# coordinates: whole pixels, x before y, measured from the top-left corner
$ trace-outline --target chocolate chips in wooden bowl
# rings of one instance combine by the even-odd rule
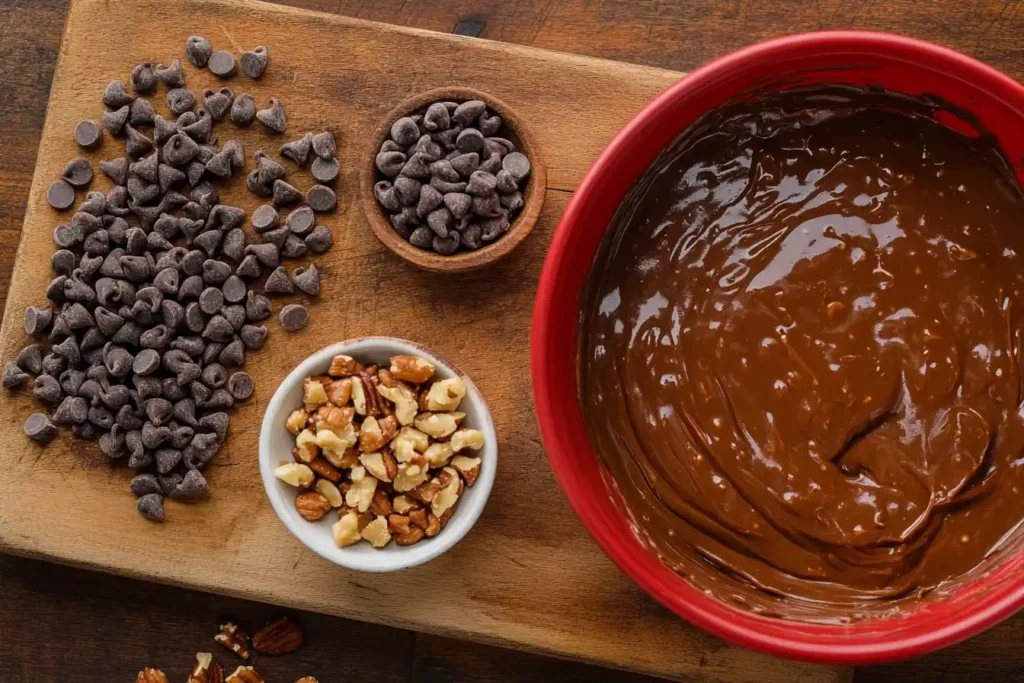
[[[507,104],[481,91],[464,87],[446,87],[423,92],[402,102],[385,117],[373,135],[361,175],[361,200],[366,217],[377,237],[400,257],[422,268],[437,272],[458,272],[476,269],[503,258],[528,236],[540,215],[546,187],[546,172],[536,140],[526,123]]]

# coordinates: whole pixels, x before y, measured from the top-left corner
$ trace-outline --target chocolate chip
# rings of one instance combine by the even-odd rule
[[[430,177],[429,165],[434,161],[425,154],[418,152],[413,154],[403,166],[400,175],[406,177],[424,180]]]
[[[195,401],[191,398],[182,398],[175,403],[173,407],[173,415],[175,419],[183,423],[194,427],[198,425],[195,415]]]
[[[77,264],[75,254],[71,251],[67,249],[58,249],[51,257],[51,267],[54,272],[63,275],[71,275]]]
[[[2,376],[2,384],[4,388],[14,388],[20,386],[30,379],[30,376],[26,373],[14,362],[9,362],[5,364]]]
[[[202,68],[206,66],[211,55],[212,47],[209,40],[202,36],[195,35],[187,37],[185,49],[187,59],[197,68]]]
[[[482,162],[478,170],[489,174],[496,175],[499,170],[501,170],[501,157],[497,154],[493,154],[483,162]]]
[[[258,322],[266,319],[272,314],[272,305],[270,300],[264,296],[249,290],[247,294],[245,307],[246,319],[251,322]]]
[[[50,353],[43,356],[42,366],[43,372],[48,375],[56,376],[63,372],[67,366],[67,362],[65,358],[55,353]]]
[[[260,46],[255,48],[251,51],[247,51],[242,54],[240,60],[243,72],[251,78],[256,79],[260,78],[266,70],[269,58],[269,52],[266,47]]]
[[[288,234],[280,251],[280,255],[285,258],[293,259],[302,257],[307,253],[308,249],[303,239],[293,234]]]
[[[213,126],[213,118],[205,110],[200,110],[195,121],[184,127],[182,127],[179,121],[179,129],[198,143],[205,143],[209,142],[212,132]],[[200,162],[205,163],[217,152],[217,148],[203,148],[202,145],[197,153],[197,157]]]
[[[389,211],[399,211],[401,208],[401,201],[391,182],[383,180],[378,182],[374,186],[374,193],[377,201]]]
[[[134,128],[130,124],[126,124],[124,128],[127,139],[125,145],[125,150],[128,157],[133,158],[138,158],[148,153],[153,149],[154,145],[150,139]]]
[[[216,121],[222,120],[229,112],[233,104],[235,98],[233,90],[227,87],[223,87],[217,90],[209,89],[203,90],[203,107],[211,116]]]
[[[423,217],[440,207],[443,201],[443,195],[433,187],[429,185],[425,185],[421,188],[418,202],[416,208],[416,212],[418,216]]]
[[[437,236],[433,236],[432,244],[434,251],[441,255],[452,255],[458,250],[461,239],[458,231],[451,231],[447,239],[443,239]]]
[[[216,177],[223,179],[228,179],[232,176],[233,170],[233,166],[231,161],[232,155],[231,150],[222,150],[213,156],[205,165],[205,170]]]
[[[271,98],[269,108],[258,110],[255,117],[265,126],[275,132],[280,133],[284,132],[287,121],[283,107],[280,101],[275,98]]]
[[[279,251],[276,245],[267,243],[261,244],[253,244],[246,246],[245,251],[248,254],[253,255],[264,265],[268,267],[276,267],[279,262]]]
[[[94,318],[97,326],[101,333],[108,337],[113,336],[125,323],[125,319],[116,314],[101,306],[94,310]]]
[[[132,126],[149,125],[153,125],[155,117],[155,111],[152,104],[147,99],[139,98],[134,101],[130,106],[130,111],[129,120]]]
[[[198,302],[191,302],[185,306],[185,324],[188,329],[195,333],[201,333],[205,328],[208,321],[207,316],[200,310]]]
[[[376,166],[381,173],[387,177],[395,177],[399,175],[407,162],[407,158],[404,153],[396,151],[382,151],[377,154],[375,161]]]
[[[210,229],[216,228],[226,232],[240,226],[245,216],[245,211],[239,208],[223,204],[218,204],[211,209],[205,228]]]
[[[129,173],[152,184],[157,183],[159,179],[158,172],[159,166],[158,155],[156,151],[138,161],[134,162],[129,165]]]
[[[130,106],[127,104],[113,111],[106,111],[101,114],[101,124],[110,134],[115,136],[120,135],[130,116]]]
[[[223,342],[209,342],[203,352],[202,359],[202,363],[205,364],[216,362],[225,345]],[[195,391],[192,392],[194,397],[199,403],[208,397],[208,391],[201,396],[197,396]]]
[[[161,427],[172,415],[172,405],[167,399],[161,398],[151,398],[146,402],[145,411],[150,422],[157,427]]]
[[[58,211],[62,211],[70,208],[75,202],[75,188],[64,180],[55,180],[46,190],[46,200],[50,206]]]
[[[460,132],[456,140],[456,149],[463,153],[467,153],[480,152],[484,147],[484,136],[478,129],[472,128],[467,128]]]
[[[274,207],[268,204],[265,204],[258,207],[252,212],[251,222],[257,233],[265,232],[278,226],[280,221],[278,213]]]
[[[23,317],[23,326],[26,333],[32,336],[43,333],[49,326],[52,320],[53,312],[51,308],[47,307],[38,307],[30,306],[25,309]]]
[[[227,390],[236,401],[246,401],[250,399],[254,391],[254,383],[252,377],[244,372],[235,372],[229,377],[227,385]]]
[[[409,236],[408,241],[413,245],[422,249],[432,249],[432,241],[435,236],[431,229],[422,225],[421,227],[415,229]]]
[[[109,372],[116,377],[124,377],[132,368],[134,357],[125,349],[115,345],[111,345],[104,349],[104,363]]]
[[[264,291],[269,294],[294,294],[295,288],[283,267],[278,267],[270,274],[264,284]]]
[[[186,134],[182,133],[177,133],[168,140],[163,149],[163,155],[166,162],[174,166],[181,166],[189,162],[197,156],[199,150],[198,143]]]
[[[136,375],[132,379],[136,392],[141,402],[152,398],[160,397],[164,395],[164,381],[158,377],[152,376],[142,376]],[[133,429],[141,429],[142,423],[140,419],[137,426],[129,427]]]
[[[158,81],[163,83],[169,87],[180,87],[184,85],[185,81],[180,62],[178,59],[174,59],[171,65],[157,64],[154,68],[154,73]]]
[[[311,150],[314,134],[307,132],[302,138],[282,145],[278,153],[283,157],[292,161],[301,167],[305,165],[308,159]]]
[[[206,496],[209,491],[207,482],[201,473],[196,469],[189,469],[181,482],[176,488],[172,496],[175,500],[192,501],[200,499]],[[202,461],[204,463],[213,456],[212,452],[206,459]]]
[[[32,413],[26,419],[23,425],[24,434],[31,439],[40,443],[47,444],[53,440],[57,434],[57,428],[44,413]]]
[[[508,219],[504,215],[494,218],[484,218],[479,220],[478,223],[481,229],[481,239],[485,242],[490,242],[496,239],[507,231],[510,226]]]
[[[89,184],[93,177],[93,173],[91,165],[85,158],[75,158],[66,165],[61,175],[64,180],[69,184],[75,187],[83,187]]]
[[[68,369],[61,372],[59,378],[60,385],[64,393],[71,396],[77,396],[82,385],[86,378],[85,372],[75,369]]]
[[[240,261],[244,257],[245,241],[245,233],[239,228],[234,228],[224,234],[224,238],[221,244],[221,249],[223,254],[236,261]]]
[[[337,159],[324,159],[319,157],[313,160],[311,167],[311,174],[319,183],[330,184],[334,182],[337,178],[339,173],[339,165]]]
[[[94,120],[83,120],[78,123],[75,129],[75,140],[78,145],[86,149],[93,149],[99,146],[102,142],[103,130],[99,123]]]
[[[447,108],[441,103],[433,103],[427,109],[424,115],[424,128],[429,131],[440,131],[447,130],[451,124],[450,114]]]
[[[100,428],[108,431],[114,424],[114,416],[107,408],[100,406],[94,406],[89,408],[88,421]]]
[[[16,365],[24,371],[33,374],[39,374],[42,370],[42,347],[38,344],[31,344],[22,348],[16,356],[15,361]]]
[[[239,333],[239,337],[246,348],[254,350],[258,350],[264,345],[268,332],[268,328],[264,326],[248,325],[243,325]],[[264,317],[268,317],[270,313],[269,309]]]
[[[225,262],[212,259],[207,259],[203,264],[203,281],[208,285],[219,285],[226,281],[228,277],[232,274],[232,268]]]
[[[232,339],[234,331],[229,321],[220,315],[213,315],[209,320],[202,332],[202,336],[207,339],[217,342],[226,342]]]
[[[127,91],[127,88],[123,82],[119,81],[115,81],[108,84],[105,89],[103,96],[103,101],[106,106],[112,109],[117,109],[130,104],[136,97]]]
[[[305,293],[314,296],[318,296],[320,292],[320,283],[318,270],[316,264],[309,264],[308,266],[296,268],[292,273],[292,280],[296,287]]]
[[[481,227],[476,223],[469,223],[466,227],[459,230],[461,244],[472,250],[478,249],[482,246]]]
[[[421,192],[422,185],[419,181],[409,177],[403,176],[395,179],[393,187],[399,199],[403,205],[412,205],[417,203]]]
[[[496,217],[502,214],[499,195],[495,192],[485,196],[472,197],[472,213],[477,216],[486,217]]]
[[[236,62],[234,57],[229,51],[223,50],[219,50],[209,55],[206,65],[213,74],[220,78],[228,78],[234,74],[236,67]]]
[[[195,237],[192,242],[192,246],[200,247],[207,255],[212,257],[224,234],[217,230],[209,230]]]
[[[308,311],[304,306],[297,304],[288,304],[280,310],[279,319],[282,328],[289,332],[294,332],[304,328],[308,321]]]
[[[227,390],[223,389],[217,389],[212,391],[208,399],[204,402],[203,407],[210,409],[224,409],[233,407],[234,403],[234,399]]]
[[[160,350],[167,347],[173,334],[173,330],[162,324],[159,324],[142,333],[140,337],[140,346],[147,349],[155,349]]]
[[[306,202],[313,211],[318,212],[325,212],[332,211],[336,208],[337,200],[335,193],[332,189],[323,185],[316,184],[311,186],[307,191],[306,196]]]
[[[470,125],[476,119],[484,113],[487,105],[482,101],[478,100],[471,100],[459,104],[451,115],[452,121],[465,127]]]
[[[35,378],[33,391],[33,395],[40,400],[53,404],[59,403],[63,397],[63,392],[56,377],[46,374],[41,374]]]
[[[316,253],[323,253],[329,250],[333,244],[333,236],[330,230],[325,226],[320,225],[315,227],[311,233],[305,237],[305,245],[312,251]]]
[[[480,197],[489,195],[495,191],[497,186],[497,180],[494,175],[477,170],[471,174],[466,190],[467,194]]]
[[[164,522],[163,497],[157,493],[148,493],[138,498],[137,505],[137,509],[140,515],[151,521]]]
[[[201,163],[197,161],[191,161],[187,167],[186,174],[190,185],[194,187],[203,178],[205,171],[205,166]]]
[[[459,220],[464,216],[468,214],[472,208],[472,197],[464,193],[450,193],[444,195],[443,200],[444,205],[449,209],[454,219]]]
[[[392,124],[390,131],[391,138],[398,144],[405,146],[414,144],[420,136],[419,128],[415,120],[410,117],[401,117]]]
[[[237,275],[231,275],[223,284],[221,288],[223,295],[223,299],[230,303],[237,303],[243,301],[246,295],[247,287],[245,283]],[[200,298],[200,304],[202,307],[202,301]]]
[[[252,279],[258,278],[261,273],[260,263],[255,255],[249,254],[244,257],[235,271],[236,275],[243,278]]]
[[[253,97],[246,93],[240,95],[236,98],[231,106],[230,113],[230,117],[233,123],[241,127],[247,127],[251,125],[256,117],[256,106]]]
[[[229,367],[236,367],[244,364],[244,347],[243,342],[239,339],[234,339],[223,348],[218,356],[218,361],[223,365]]]
[[[85,398],[76,396],[68,395],[61,402],[54,411],[52,420],[57,424],[67,425],[74,424],[80,424],[86,422],[88,415],[88,404]]]
[[[141,328],[136,322],[129,320],[122,325],[115,334],[111,336],[111,341],[121,344],[132,346],[138,346],[142,332]],[[131,310],[126,311],[130,314]]]
[[[207,287],[199,296],[199,305],[201,310],[208,315],[212,315],[218,313],[223,305],[224,301],[223,294],[220,289],[213,287]]]
[[[135,496],[140,497],[149,494],[157,494],[161,493],[161,489],[160,484],[156,476],[152,474],[145,473],[134,476],[130,484],[130,489]]]
[[[71,364],[78,365],[81,361],[81,353],[77,341],[74,336],[69,336],[61,342],[51,347],[52,351],[64,357]]]

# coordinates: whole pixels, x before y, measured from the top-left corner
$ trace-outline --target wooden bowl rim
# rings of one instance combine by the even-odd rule
[[[404,99],[384,117],[373,132],[360,177],[360,201],[365,216],[376,237],[389,249],[405,260],[423,269],[434,272],[463,272],[483,267],[507,256],[530,234],[537,222],[544,202],[546,187],[546,171],[535,136],[529,126],[512,108],[501,100],[485,92],[467,86],[450,86],[426,90]],[[416,247],[405,240],[396,232],[376,199],[373,188],[377,180],[376,155],[387,136],[394,121],[438,101],[449,100],[461,102],[475,99],[484,101],[488,107],[502,117],[503,123],[520,139],[522,151],[531,162],[531,171],[524,195],[524,205],[506,233],[494,242],[475,251],[463,251],[451,256],[445,256]]]

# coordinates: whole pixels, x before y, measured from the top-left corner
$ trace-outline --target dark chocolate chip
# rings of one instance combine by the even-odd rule
[[[46,194],[48,203],[54,208],[58,210],[65,210],[69,208],[74,204],[75,198],[75,193],[74,189],[69,183],[64,180],[58,180],[51,184],[47,190]]]
[[[130,111],[129,120],[132,126],[149,125],[153,125],[155,118],[155,112],[152,104],[148,100],[141,98],[137,98],[130,106]]]
[[[40,400],[53,404],[59,403],[63,397],[63,392],[56,377],[46,374],[41,374],[35,378],[33,391],[33,395]]]
[[[203,90],[203,107],[212,117],[216,121],[221,121],[229,112],[235,98],[233,90],[227,87],[223,87],[217,90],[209,89]]]
[[[252,377],[244,372],[234,372],[228,380],[227,390],[237,402],[246,401],[250,399],[254,391],[254,383]]]
[[[302,138],[282,145],[278,153],[283,157],[292,161],[298,165],[303,166],[307,163],[312,146],[313,134],[308,131]]]
[[[396,151],[380,151],[375,158],[375,163],[378,170],[385,176],[391,178],[398,176],[407,162],[407,158],[404,153]]]
[[[209,491],[207,482],[200,472],[196,469],[190,469],[172,494],[172,498],[184,501],[191,501],[198,500],[206,496]]]
[[[318,296],[320,292],[320,286],[319,273],[315,263],[312,263],[307,266],[294,269],[291,276],[293,282],[298,289],[312,296]]]
[[[230,322],[220,315],[212,316],[202,332],[202,336],[207,339],[217,342],[227,342],[233,338],[234,330]]]
[[[30,376],[25,372],[14,362],[9,362],[5,364],[2,376],[2,384],[4,388],[14,388],[20,386],[29,380]]]
[[[138,498],[137,505],[137,509],[140,515],[151,521],[160,522],[164,522],[163,497],[157,493],[149,493]]]
[[[483,218],[478,221],[481,231],[481,239],[485,242],[490,242],[494,240],[509,229],[510,223],[505,215],[493,218]]]
[[[422,249],[432,249],[432,241],[435,236],[431,229],[425,226],[418,227],[409,236],[408,241],[413,245]]]
[[[255,209],[252,214],[251,221],[253,227],[257,233],[262,233],[277,227],[280,221],[279,214],[273,206],[268,204],[263,204]]]
[[[94,120],[83,120],[78,123],[75,130],[75,140],[78,145],[86,149],[93,149],[97,147],[101,144],[103,135],[103,129],[99,123]]]
[[[22,348],[18,353],[15,359],[16,365],[21,369],[26,372],[36,375],[42,372],[42,347],[38,344],[31,344]]]
[[[114,425],[114,416],[112,412],[103,406],[94,406],[89,408],[88,417],[88,421],[101,429],[108,430]]]
[[[212,175],[222,179],[229,179],[232,175],[233,171],[233,167],[231,162],[232,154],[230,150],[221,150],[210,159],[205,165],[205,170]]]
[[[468,126],[486,111],[486,105],[483,101],[477,100],[471,100],[459,104],[455,110],[451,114],[452,121],[463,126]]]
[[[218,151],[216,147],[209,147],[204,144],[210,141],[213,127],[213,120],[209,113],[203,110],[200,110],[195,121],[184,127],[179,124],[181,131],[198,143],[202,143],[197,152],[196,158],[201,162],[205,164]]]
[[[201,248],[208,256],[213,257],[217,247],[222,239],[223,233],[218,230],[207,230],[194,238],[192,241],[192,246]]]
[[[236,367],[244,364],[244,347],[243,342],[239,339],[235,339],[223,348],[218,356],[219,363],[228,367]]]
[[[113,111],[104,111],[101,115],[101,124],[111,135],[115,136],[120,135],[130,116],[130,106],[126,104]]]
[[[485,196],[472,197],[472,213],[477,216],[486,217],[496,217],[502,214],[499,196],[496,192],[490,194]]]
[[[67,366],[67,362],[65,358],[55,353],[50,353],[44,356],[42,363],[43,372],[47,374],[47,375],[56,376],[63,372]]]
[[[374,193],[378,202],[388,210],[393,212],[401,209],[401,201],[391,182],[383,180],[378,182],[374,186]]]
[[[529,160],[525,155],[519,152],[511,152],[502,159],[502,168],[512,176],[517,183],[521,183],[530,173],[531,167]]]
[[[239,303],[245,299],[247,288],[245,282],[235,275],[231,275],[223,284],[221,288],[223,295],[223,299],[230,303]],[[200,303],[202,306],[202,301],[200,298]]]
[[[124,128],[127,137],[125,147],[126,155],[130,158],[138,158],[150,152],[154,146],[153,141],[137,130],[129,124],[126,124]]]
[[[198,424],[196,419],[195,412],[196,407],[195,402],[192,398],[188,397],[178,400],[173,407],[173,415],[176,420],[183,423],[194,427]]]
[[[53,352],[57,353],[67,359],[70,364],[76,365],[81,362],[81,353],[75,336],[69,336],[61,342],[51,347]]]
[[[232,274],[232,267],[225,262],[213,259],[207,259],[203,264],[203,281],[208,285],[219,285],[226,281],[228,277]]]
[[[64,425],[79,424],[86,422],[88,417],[88,403],[85,398],[77,396],[68,395],[61,402],[54,411],[52,418],[55,423]]]
[[[451,123],[450,114],[447,108],[442,103],[434,103],[429,106],[424,114],[424,119],[423,124],[425,129],[429,131],[443,131],[449,128]]]
[[[464,193],[450,193],[444,195],[443,200],[444,205],[449,209],[454,219],[459,220],[464,216],[468,214],[472,208],[472,197]]]
[[[294,332],[304,328],[308,321],[308,312],[305,306],[297,304],[288,304],[282,308],[279,316],[279,320],[282,328],[289,332]]]
[[[223,292],[219,288],[211,287],[207,287],[199,296],[199,305],[201,310],[208,315],[213,315],[219,312],[224,302]]]
[[[205,348],[201,359],[203,364],[209,364],[217,361],[220,353],[224,349],[225,344],[221,342],[210,342]],[[197,400],[204,400],[206,399],[197,397]]]
[[[468,249],[473,250],[479,249],[482,245],[481,228],[477,223],[469,223],[466,227],[459,230],[461,244]]]
[[[306,196],[306,203],[316,212],[326,212],[333,211],[337,205],[337,200],[335,192],[330,188],[323,185],[316,184],[311,186],[307,191]]]
[[[501,157],[497,154],[493,154],[483,162],[482,162],[478,170],[484,172],[496,175],[499,170],[501,170]]]
[[[319,183],[330,184],[334,182],[337,178],[339,173],[339,165],[337,159],[324,159],[319,157],[313,160],[311,167],[311,174]]]
[[[182,87],[185,83],[185,81],[180,62],[177,58],[169,66],[162,64],[157,64],[154,68],[154,72],[156,79],[171,88],[176,87]]]
[[[240,227],[245,216],[245,210],[236,207],[223,204],[218,204],[211,209],[206,225],[207,229],[217,228],[224,232]]]
[[[189,162],[196,157],[199,151],[198,143],[186,134],[182,133],[176,133],[167,142],[164,146],[163,151],[164,160],[168,163],[174,166],[181,166]]]
[[[232,122],[241,127],[247,127],[251,125],[256,117],[256,107],[255,102],[251,95],[246,93],[238,96],[234,101],[231,107],[230,116]]]
[[[286,127],[287,119],[281,102],[275,98],[271,98],[269,108],[258,110],[255,117],[265,126],[275,132],[279,133],[283,133]]]
[[[57,435],[57,428],[44,413],[33,413],[28,416],[23,425],[23,430],[26,436],[31,439],[40,443],[46,444],[52,441]]]
[[[456,149],[465,154],[476,152],[480,152],[484,147],[484,136],[480,131],[474,128],[466,128],[460,132],[456,140]]]
[[[223,412],[215,412],[204,416],[199,421],[200,427],[213,432],[216,436],[218,441],[222,442],[226,439],[229,423],[229,419],[227,414]]]
[[[454,254],[458,250],[461,239],[458,231],[450,231],[449,235],[447,239],[443,239],[437,236],[433,237],[432,244],[434,251],[445,256]]]
[[[276,179],[273,183],[273,203],[274,207],[279,207],[294,204],[302,199],[302,194],[298,189],[281,179]]]
[[[241,278],[254,279],[259,277],[261,273],[260,263],[255,255],[249,254],[244,257],[235,271],[235,274]]]
[[[266,297],[252,291],[248,291],[246,298],[246,302],[245,306],[246,318],[249,322],[258,322],[269,318],[272,312],[272,305],[270,300]]]
[[[197,275],[193,275],[186,278],[179,287],[178,295],[180,299],[190,299],[197,298],[206,286],[201,277]]]
[[[161,397],[159,398],[152,398],[146,401],[145,408],[146,415],[150,422],[156,427],[160,427],[172,417],[172,404],[166,399]]]
[[[239,228],[235,228],[225,233],[221,245],[221,249],[224,254],[233,260],[240,261],[243,259],[246,245],[244,232]]]
[[[293,234],[288,234],[281,248],[280,253],[282,257],[293,259],[302,257],[307,253],[308,249],[303,239]]]
[[[203,407],[209,409],[225,409],[233,407],[234,403],[234,399],[226,389],[221,388],[212,391],[208,399],[203,403]]]
[[[295,288],[283,267],[278,267],[269,275],[264,285],[264,291],[269,294],[294,294]]]
[[[130,487],[132,493],[138,497],[153,493],[157,494],[161,493],[161,486],[156,476],[152,474],[138,474],[131,480]]]
[[[264,326],[250,325],[243,325],[239,333],[239,337],[246,348],[254,350],[258,350],[264,345],[268,332],[268,328]],[[266,315],[269,316],[269,310]]]
[[[52,320],[53,316],[53,312],[51,308],[43,306],[43,307],[28,306],[25,310],[23,317],[23,326],[26,333],[32,336],[45,332]]]
[[[240,60],[242,71],[251,78],[256,79],[260,78],[264,73],[267,67],[269,58],[269,52],[266,47],[260,46],[241,54]]]
[[[236,332],[240,330],[246,319],[245,308],[243,304],[227,304],[222,308],[221,315],[226,318]]]
[[[323,253],[329,250],[333,244],[333,235],[328,227],[320,225],[315,227],[311,233],[305,237],[304,241],[307,247],[312,251],[316,253]]]
[[[228,78],[234,74],[236,67],[236,62],[234,57],[229,51],[223,50],[219,50],[209,55],[207,62],[207,66],[214,75],[221,78]]]
[[[129,173],[150,183],[158,183],[159,178],[158,173],[159,164],[158,157],[158,153],[155,151],[138,161],[131,163],[129,167]]]
[[[398,145],[406,146],[414,144],[420,136],[419,128],[415,120],[410,117],[401,117],[392,124],[390,131],[391,139],[395,141]]]
[[[136,65],[133,69],[130,75],[130,81],[132,89],[137,93],[144,94],[151,92],[155,88],[157,81],[156,74],[152,64],[147,62]]]
[[[227,379],[227,372],[223,365],[219,363],[211,363],[204,368],[201,377],[201,381],[207,386],[212,389],[219,388],[224,385]]]
[[[104,362],[106,367],[111,374],[116,377],[123,377],[131,371],[134,358],[126,349],[115,345],[109,345],[104,350]]]
[[[268,267],[276,267],[279,262],[279,251],[276,245],[267,243],[253,244],[246,246],[245,250],[246,254],[253,255],[264,265]]]
[[[185,324],[187,329],[195,333],[201,333],[205,328],[208,321],[206,316],[201,310],[198,303],[194,301],[187,304],[185,308]]]
[[[211,55],[212,47],[209,40],[202,36],[194,35],[188,37],[185,48],[187,60],[198,68],[202,68],[206,66]]]
[[[127,88],[123,82],[119,81],[113,81],[106,86],[103,96],[103,101],[105,105],[111,109],[118,109],[131,103],[137,97],[128,92]]]

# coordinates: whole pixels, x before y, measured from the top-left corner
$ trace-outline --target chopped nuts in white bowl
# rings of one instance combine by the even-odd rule
[[[490,493],[497,466],[497,439],[491,415],[481,394],[472,381],[440,356],[412,342],[386,337],[368,337],[338,343],[313,353],[287,376],[272,397],[263,420],[259,442],[259,461],[262,480],[273,508],[288,530],[314,552],[341,566],[362,571],[385,572],[409,568],[431,560],[455,545],[476,522]],[[435,369],[428,382],[397,382],[397,391],[375,381],[374,386],[385,390],[369,396],[348,363],[377,366],[389,372],[393,356],[420,358]],[[390,491],[387,501],[399,522],[411,514],[431,519],[425,533],[412,523],[407,534],[389,522],[391,515],[381,514],[381,491]],[[423,407],[413,406],[401,395],[410,386],[419,392]],[[368,408],[367,402],[386,401],[383,412]],[[332,375],[323,396],[317,379]],[[414,465],[424,459],[430,464],[422,473]],[[405,375],[417,380],[415,368],[406,368]],[[332,430],[319,423],[334,420],[338,426]],[[431,487],[426,500],[414,499]],[[391,383],[388,372],[380,375]],[[355,381],[340,382],[348,375]]]

